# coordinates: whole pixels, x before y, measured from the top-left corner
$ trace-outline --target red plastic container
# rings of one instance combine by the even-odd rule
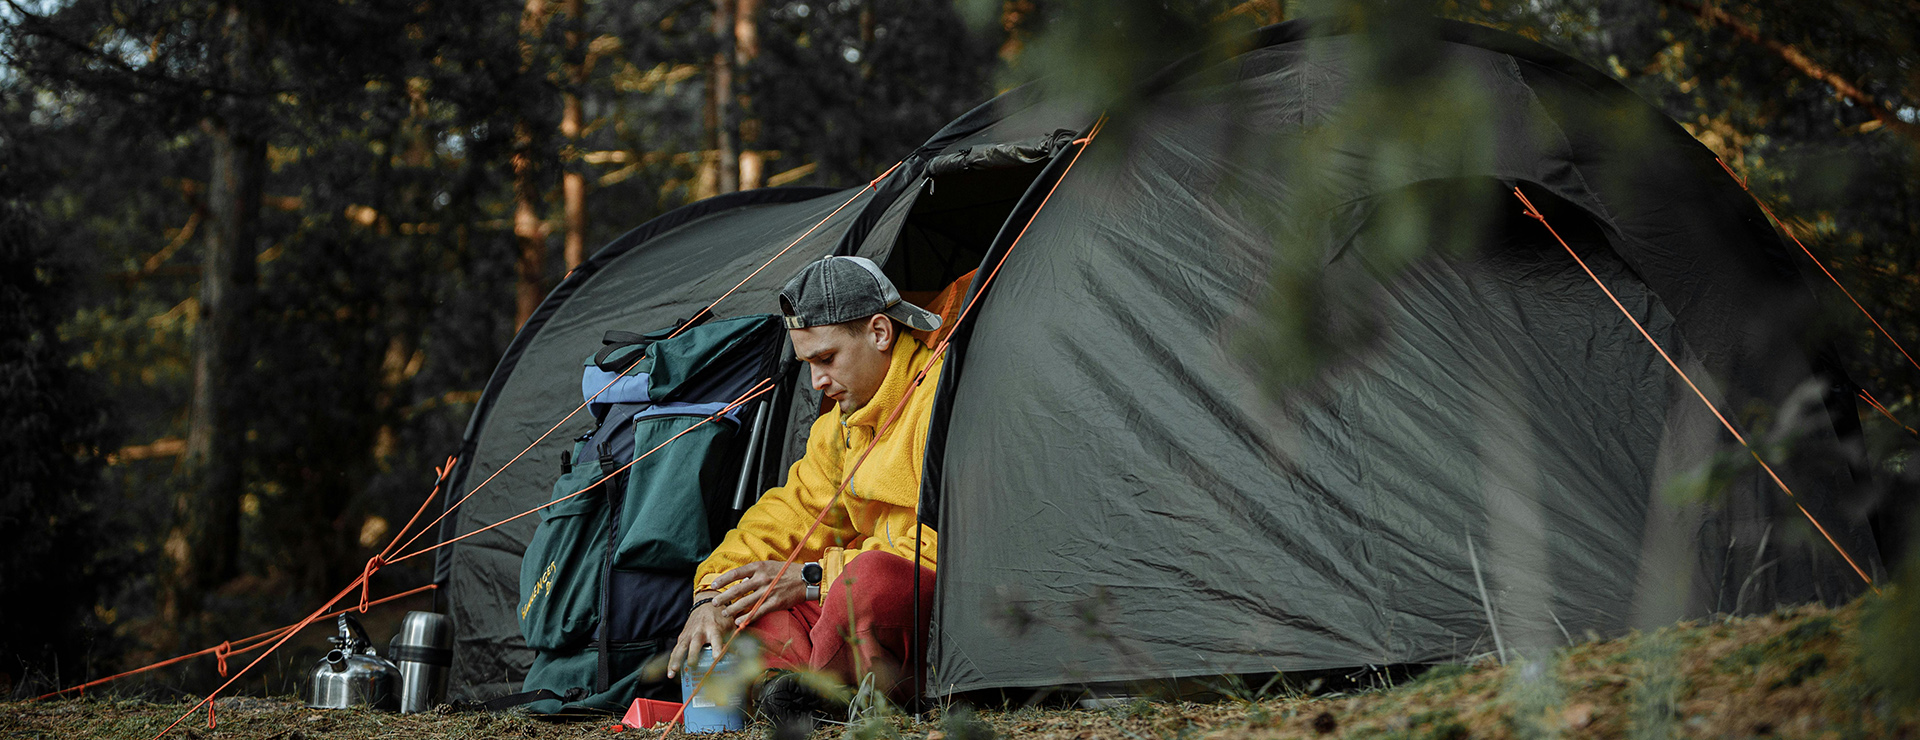
[[[682,703],[636,698],[621,722],[625,725],[636,728],[651,728],[671,721],[681,711]]]

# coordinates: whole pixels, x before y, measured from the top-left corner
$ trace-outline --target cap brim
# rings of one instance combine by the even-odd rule
[[[942,324],[942,320],[940,316],[918,306],[901,300],[887,309],[884,314],[895,320],[899,321],[918,331],[934,331],[940,328]]]

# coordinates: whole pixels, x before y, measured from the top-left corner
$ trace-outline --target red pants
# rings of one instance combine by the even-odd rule
[[[746,627],[761,642],[767,667],[821,672],[855,688],[866,673],[874,674],[875,687],[898,701],[912,690],[910,667],[906,665],[913,649],[913,639],[927,630],[936,573],[891,553],[872,551],[857,554],[826,592],[822,603],[806,602],[787,610],[765,615]],[[914,570],[918,570],[920,604],[918,625],[914,624]]]

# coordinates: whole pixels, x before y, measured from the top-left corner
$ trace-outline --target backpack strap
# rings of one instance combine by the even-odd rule
[[[658,333],[650,335],[620,330],[609,330],[603,334],[603,344],[609,345],[622,344],[633,344],[650,343],[661,338]]]
[[[621,372],[638,360],[647,346],[670,337],[672,329],[650,334],[646,334],[617,330],[611,330],[604,333],[602,341],[604,346],[593,356],[594,365],[603,371],[616,373]],[[617,360],[612,356],[630,347],[639,347],[638,351],[626,353]]]
[[[608,330],[603,336],[603,348],[594,355],[594,365],[602,370],[609,372],[622,372],[643,354],[646,346],[667,339],[684,330],[694,328],[714,318],[710,311],[703,309],[692,318],[679,320],[671,327],[647,334],[618,330]],[[611,357],[622,349],[639,345],[641,351],[628,353],[616,361]]]

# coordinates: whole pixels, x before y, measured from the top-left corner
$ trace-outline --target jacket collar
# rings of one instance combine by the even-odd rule
[[[889,369],[883,383],[866,405],[843,418],[847,426],[876,427],[890,415],[895,407],[905,399],[913,375],[919,368],[915,361],[924,349],[923,345],[908,332],[900,331],[896,336],[891,352]]]

